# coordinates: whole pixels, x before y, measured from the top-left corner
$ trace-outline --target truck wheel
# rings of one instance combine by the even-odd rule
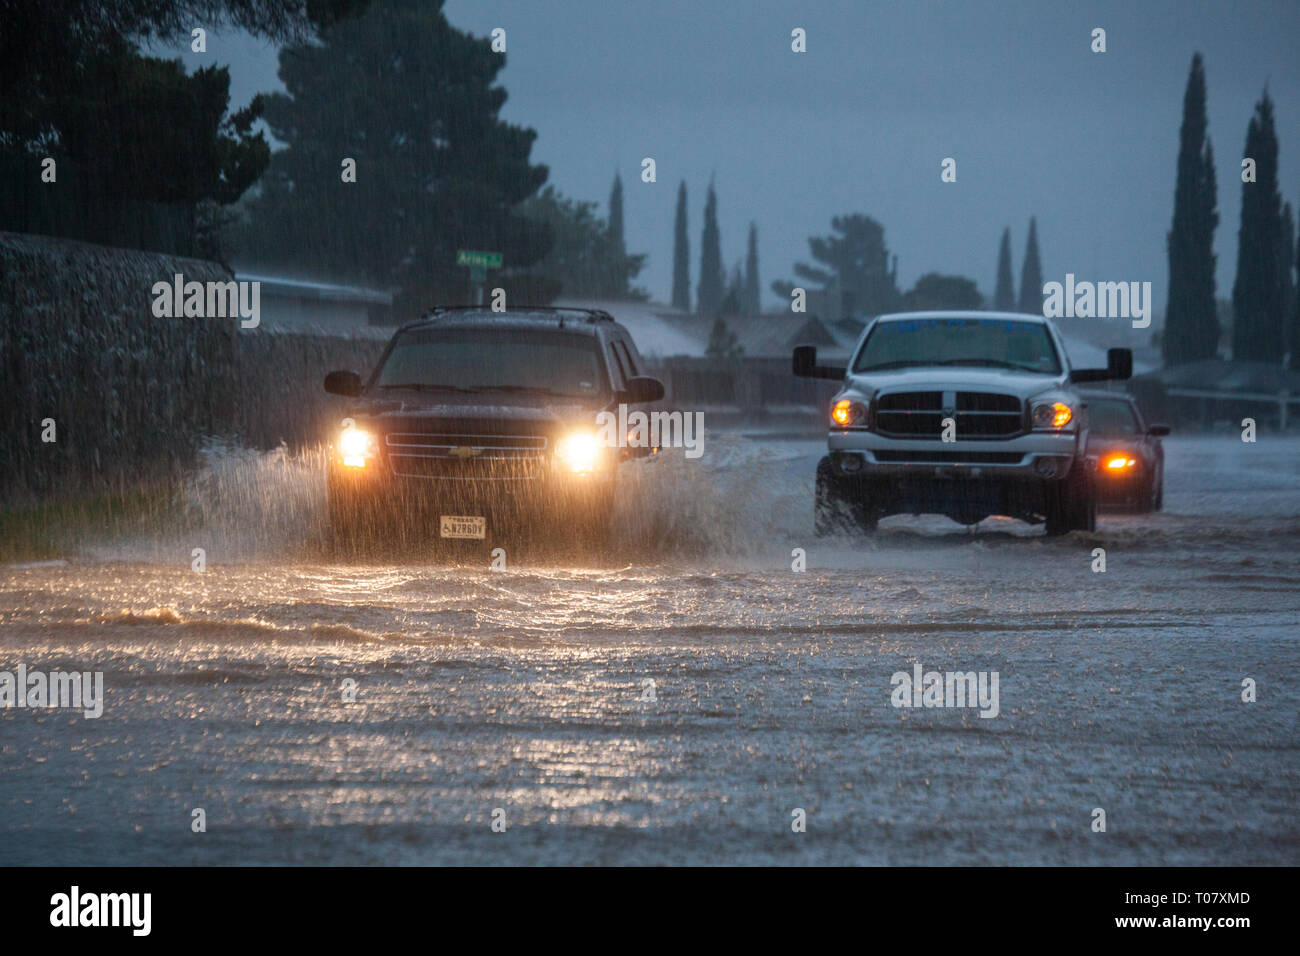
[[[1059,536],[1076,530],[1095,531],[1097,506],[1095,483],[1091,468],[1084,462],[1076,461],[1066,479],[1048,490],[1046,506],[1046,535],[1050,537]]]
[[[848,530],[856,529],[868,533],[876,531],[878,516],[867,504],[847,495],[843,481],[836,476],[828,458],[823,458],[819,463],[816,475],[814,512],[814,526],[816,535],[820,537]]]

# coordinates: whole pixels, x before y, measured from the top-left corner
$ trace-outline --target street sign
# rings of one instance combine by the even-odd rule
[[[502,254],[498,252],[490,252],[467,250],[458,250],[456,262],[458,266],[469,266],[476,269],[501,268],[502,264]]]

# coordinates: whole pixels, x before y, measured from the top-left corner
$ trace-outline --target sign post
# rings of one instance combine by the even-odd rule
[[[457,250],[456,259],[456,264],[463,267],[467,265],[470,269],[470,281],[476,288],[475,294],[476,304],[482,305],[484,301],[484,284],[486,280],[486,269],[501,269],[503,258],[501,252],[489,252],[469,250]]]

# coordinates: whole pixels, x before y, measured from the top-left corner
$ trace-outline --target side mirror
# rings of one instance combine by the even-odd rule
[[[626,404],[634,404],[655,402],[665,398],[665,388],[662,382],[655,378],[647,376],[633,376],[626,382],[627,386],[621,397]]]
[[[792,372],[796,377],[815,378],[834,380],[842,380],[848,371],[845,367],[827,366],[817,366],[816,361],[816,348],[812,346],[799,346],[794,349],[792,359]]]
[[[1111,380],[1129,380],[1132,376],[1132,351],[1127,348],[1110,348],[1107,353],[1108,364],[1107,369]]]
[[[338,370],[328,373],[324,379],[324,390],[329,393],[349,397],[356,397],[360,395],[362,390],[362,383],[359,375],[355,372]]]
[[[1132,353],[1130,349],[1124,348],[1110,348],[1107,353],[1108,364],[1106,369],[1075,369],[1070,372],[1070,381],[1076,383],[1115,380],[1126,380],[1132,377]]]
[[[1148,427],[1148,435],[1155,437],[1161,437],[1168,436],[1171,432],[1170,426],[1162,424],[1156,424]]]

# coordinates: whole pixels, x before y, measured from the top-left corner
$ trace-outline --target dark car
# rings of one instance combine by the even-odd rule
[[[599,412],[657,401],[665,394],[659,380],[642,375],[643,362],[629,333],[606,312],[528,306],[499,313],[476,307],[436,310],[397,331],[367,382],[353,372],[331,372],[325,379],[325,391],[356,399],[329,450],[328,481],[329,517],[336,539],[430,537],[502,543],[524,530],[575,537],[588,544],[599,544],[610,520],[618,465],[639,452],[603,441],[595,424]]]
[[[1163,501],[1164,453],[1160,437],[1171,433],[1168,425],[1147,425],[1135,399],[1125,393],[1087,392],[1085,397],[1089,422],[1088,455],[1097,459],[1097,486],[1100,503],[1130,508],[1140,513],[1161,510]]]

